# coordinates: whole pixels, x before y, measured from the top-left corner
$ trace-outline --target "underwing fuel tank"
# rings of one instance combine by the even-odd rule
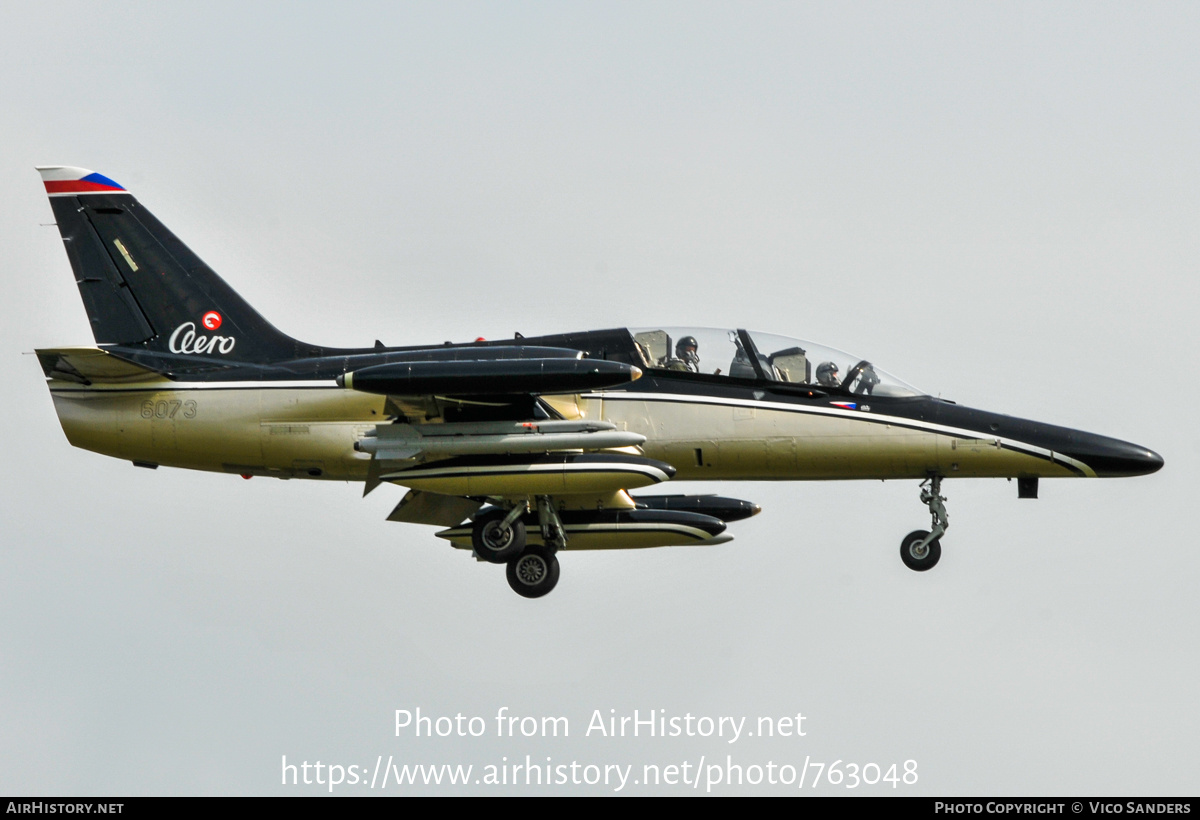
[[[725,522],[709,516],[687,511],[639,509],[629,510],[604,509],[600,510],[563,510],[559,513],[567,539],[565,550],[576,550],[650,548],[666,546],[696,546],[720,544],[733,540],[733,536],[725,532]],[[457,548],[472,549],[472,527],[470,521],[459,526],[438,532],[437,536],[450,541]],[[543,544],[536,513],[528,513],[522,517],[529,543]],[[486,508],[477,515],[483,515],[496,508]]]
[[[688,511],[710,516],[726,522],[738,521],[758,514],[761,510],[760,506],[748,501],[709,494],[701,495],[681,495],[670,495],[636,496],[631,499],[637,504],[639,509]]]
[[[591,453],[552,453],[539,455],[468,456],[444,459],[382,474],[380,479],[416,489],[453,496],[511,496],[610,493],[625,489],[643,487],[669,480],[676,470],[668,463],[631,455]]]
[[[642,377],[640,368],[619,362],[593,359],[542,358],[465,361],[398,362],[367,367],[336,377],[337,383],[344,388],[384,395],[405,395],[466,394],[478,396],[535,393],[575,393],[628,383]]]

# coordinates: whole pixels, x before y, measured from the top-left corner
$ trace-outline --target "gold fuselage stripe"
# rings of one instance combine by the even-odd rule
[[[1079,461],[1020,442],[941,425],[853,410],[702,396],[608,392],[573,396],[581,417],[608,421],[647,438],[641,450],[647,457],[668,462],[677,469],[676,479],[750,480],[923,478],[932,473],[963,477],[1062,476],[1095,474]],[[63,430],[73,445],[118,458],[201,470],[345,480],[365,480],[370,457],[353,449],[355,442],[374,426],[387,421],[384,397],[336,387],[330,381],[181,383],[165,381],[146,384],[85,386],[52,380],[50,387]]]

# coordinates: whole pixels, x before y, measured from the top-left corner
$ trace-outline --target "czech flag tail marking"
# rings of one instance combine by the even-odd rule
[[[129,193],[120,184],[100,174],[86,169],[66,166],[42,166],[37,168],[43,179],[46,191],[49,196],[71,196],[100,193],[116,194]]]

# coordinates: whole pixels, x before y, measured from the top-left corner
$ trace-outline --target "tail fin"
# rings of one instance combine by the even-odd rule
[[[39,167],[97,343],[141,347],[147,350],[257,363],[320,355],[323,349],[298,342],[273,327],[117,182],[85,169],[61,166]]]

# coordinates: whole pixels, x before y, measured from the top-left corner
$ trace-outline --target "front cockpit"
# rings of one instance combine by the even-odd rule
[[[798,339],[753,331],[704,328],[637,328],[630,330],[642,366],[651,369],[808,386],[821,390],[882,397],[902,397],[921,396],[925,393],[879,369],[869,361],[832,348]]]

